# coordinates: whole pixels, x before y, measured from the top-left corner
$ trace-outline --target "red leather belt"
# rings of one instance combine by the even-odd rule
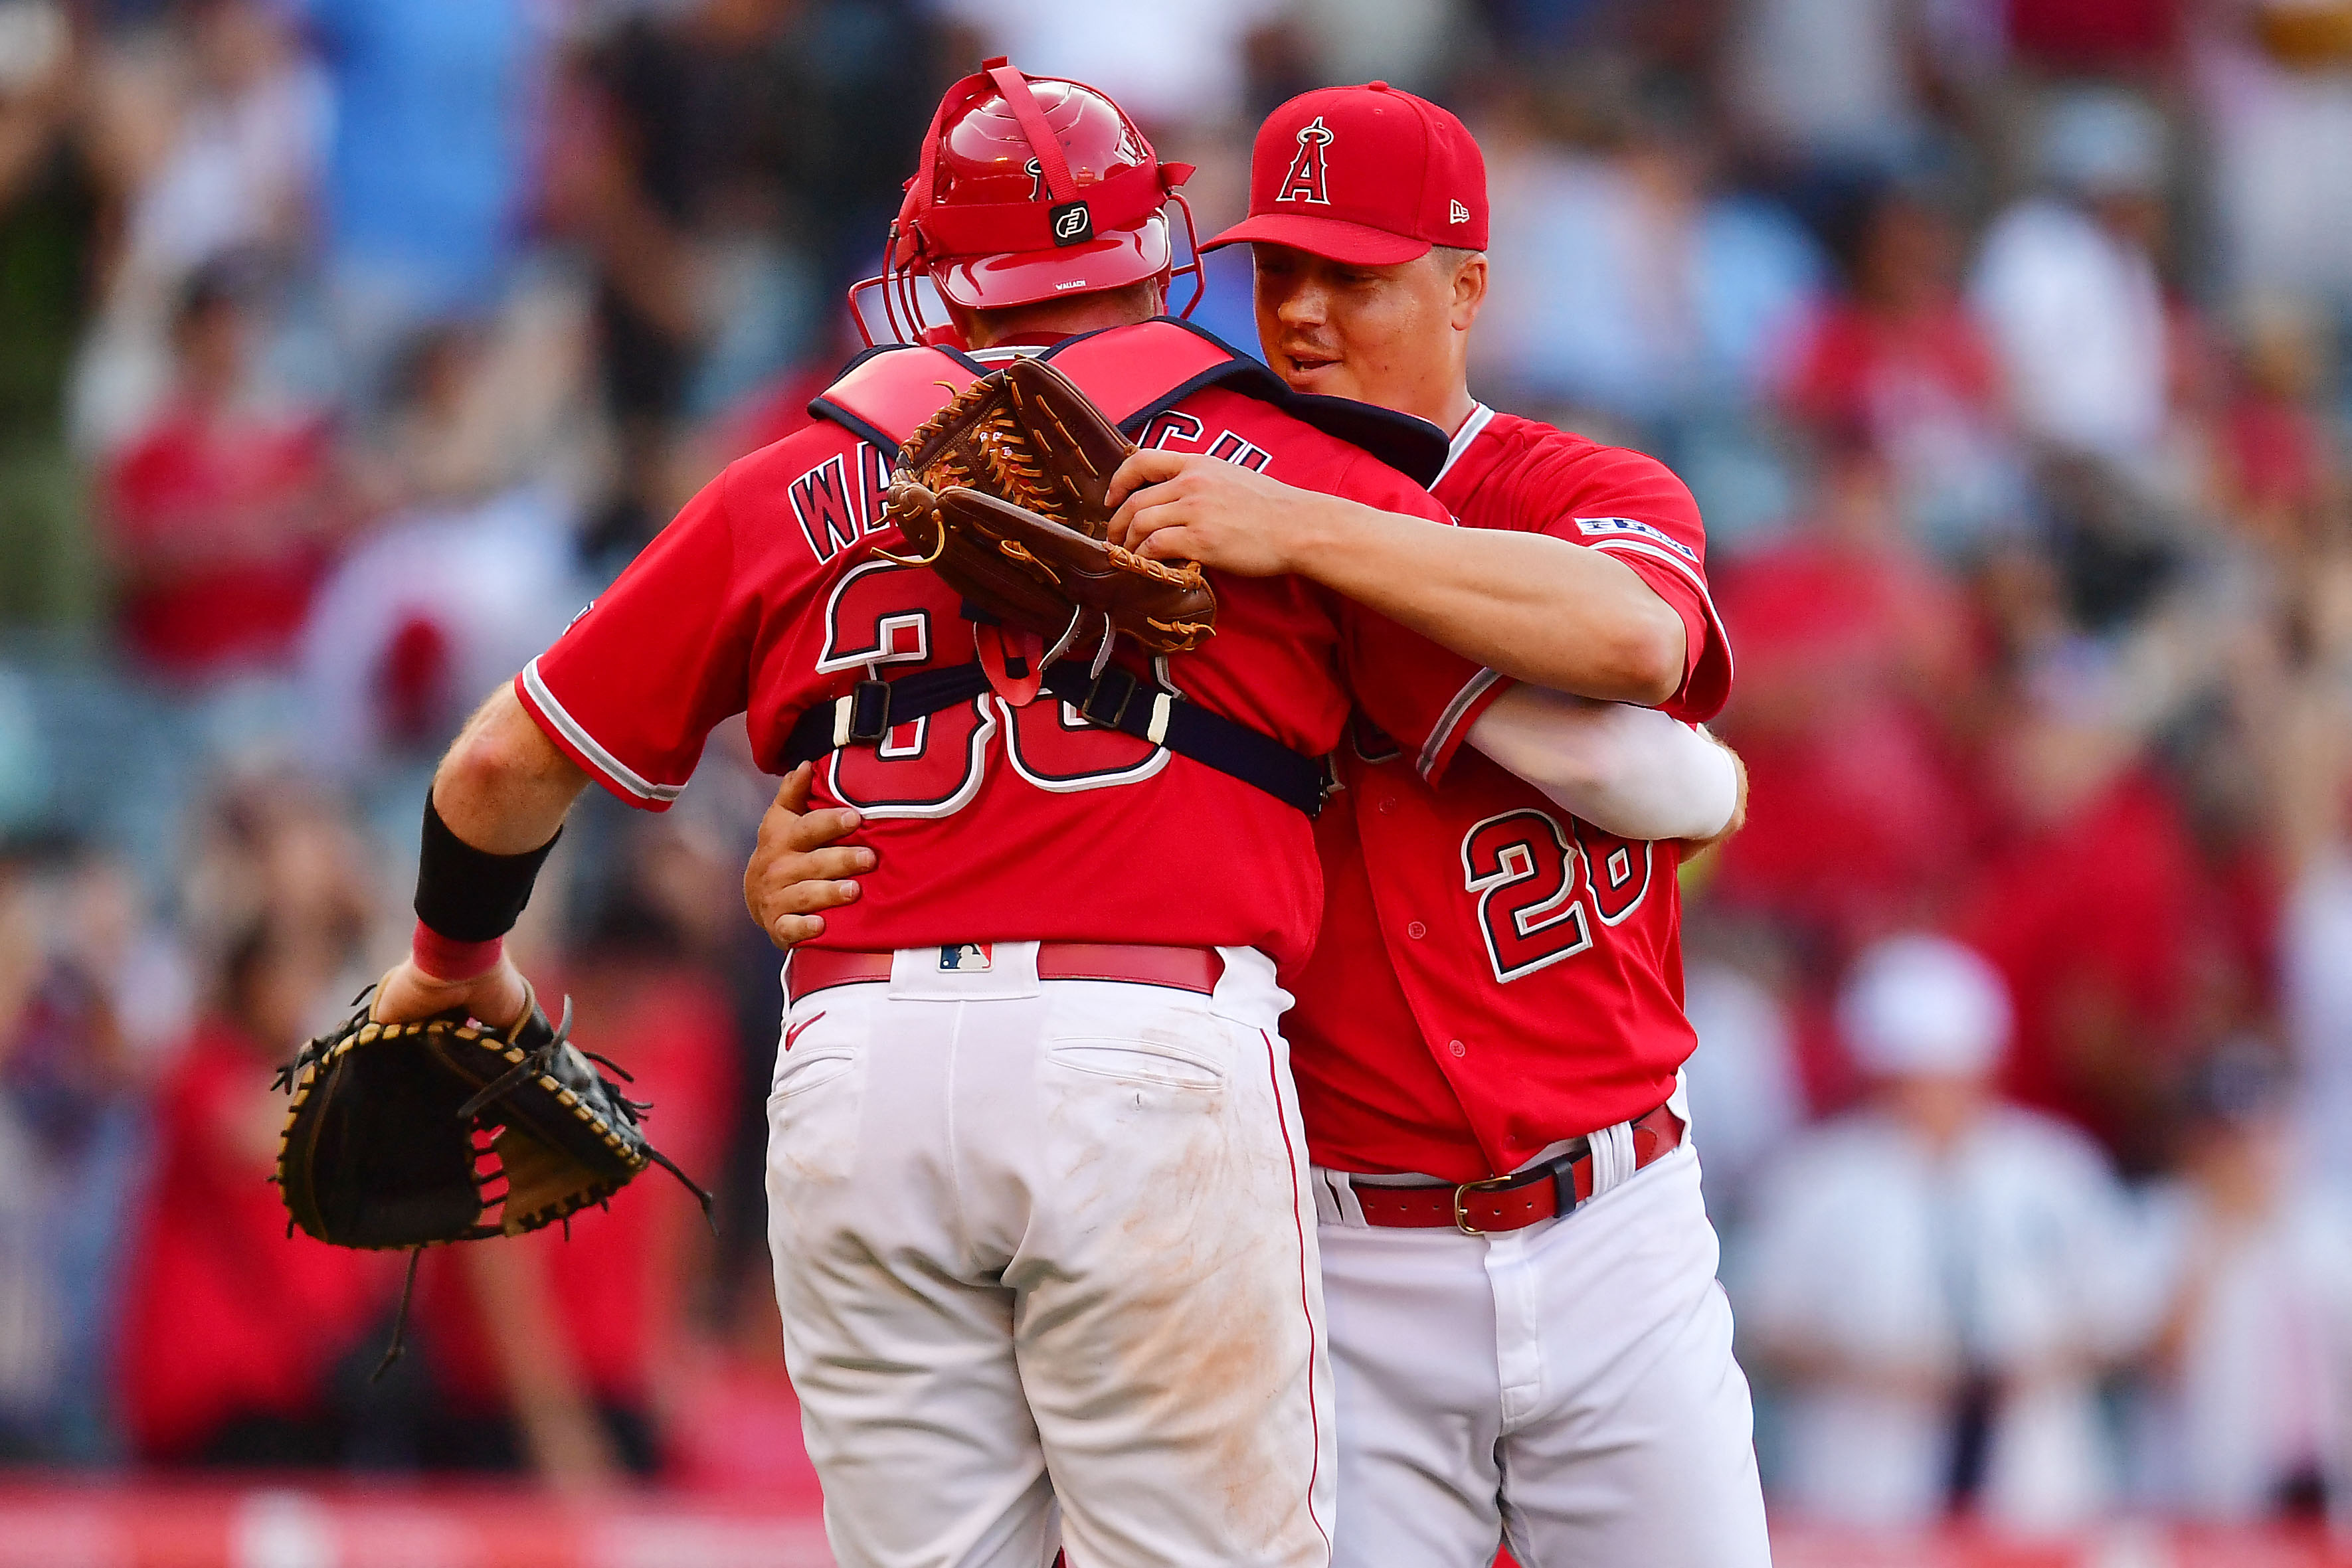
[[[1039,944],[1036,969],[1040,980],[1099,980],[1142,984],[1207,994],[1213,993],[1224,967],[1223,956],[1213,948],[1048,941]],[[802,948],[794,950],[787,968],[787,991],[792,1000],[832,986],[887,981],[892,977],[894,956],[891,952],[859,952]],[[967,960],[951,964],[942,957],[941,970],[982,967]],[[940,948],[942,955],[970,952],[970,948]]]
[[[1580,1139],[1557,1157],[1509,1176],[1452,1186],[1350,1186],[1368,1223],[1373,1226],[1404,1228],[1454,1228],[1471,1235],[1519,1229],[1568,1212],[1592,1197],[1593,1172],[1589,1143]],[[1632,1122],[1635,1170],[1645,1167],[1682,1143],[1685,1124],[1663,1104]]]

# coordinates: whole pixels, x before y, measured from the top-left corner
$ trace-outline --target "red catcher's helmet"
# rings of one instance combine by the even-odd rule
[[[1164,291],[1176,268],[1165,205],[1174,200],[1192,237],[1191,209],[1175,189],[1193,173],[1192,164],[1160,162],[1145,136],[1110,98],[1089,86],[1057,78],[1030,78],[997,57],[948,90],[925,137],[920,164],[890,231],[883,275],[853,285],[848,299],[862,338],[875,341],[857,303],[860,293],[879,283],[894,337],[929,341],[954,332],[923,321],[915,278],[926,274],[943,297],[966,308],[1004,308],[1158,278]],[[1185,268],[1196,280],[1187,316],[1202,294],[1197,244]]]

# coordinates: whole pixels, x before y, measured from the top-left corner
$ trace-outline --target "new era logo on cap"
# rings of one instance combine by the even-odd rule
[[[1449,215],[1449,223],[1453,225],[1461,225],[1468,222],[1471,214],[1468,207],[1460,199],[1454,199],[1450,202]]]

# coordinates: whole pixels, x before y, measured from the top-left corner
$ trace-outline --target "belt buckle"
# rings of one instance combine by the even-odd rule
[[[1507,1190],[1517,1185],[1524,1185],[1524,1172],[1456,1185],[1453,1190],[1452,1200],[1453,1221],[1456,1229],[1466,1235],[1482,1236],[1491,1233],[1469,1224],[1465,1206],[1465,1195],[1476,1192]]]

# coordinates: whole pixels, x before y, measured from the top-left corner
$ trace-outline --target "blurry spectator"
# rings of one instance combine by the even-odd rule
[[[2095,1147],[2066,1127],[2000,1104],[1991,1094],[1992,1073],[2010,1032],[2008,1002],[1997,975],[1971,951],[1939,937],[1892,937],[1862,956],[1839,1006],[1848,1042],[1876,1087],[1874,1104],[1801,1138],[1769,1174],[1757,1207],[1740,1310],[1762,1364],[1786,1380],[1784,1502],[1805,1516],[1884,1527],[1923,1527],[1958,1505],[2009,1528],[2055,1529],[2080,1522],[2100,1508],[2111,1483],[2094,1386],[2102,1368],[2133,1348],[2147,1312],[2134,1284],[2120,1195]]]
[[[513,490],[469,507],[419,509],[380,529],[344,561],[322,589],[302,640],[302,691],[316,722],[305,738],[305,754],[318,766],[356,779],[387,758],[418,759],[438,750],[474,706],[551,642],[587,597],[573,572],[565,510],[548,491],[535,487]]]
[[[826,338],[817,323],[832,310],[838,288],[884,233],[918,124],[917,85],[930,68],[926,42],[903,6],[866,0],[697,0],[667,15],[637,15],[599,43],[569,75],[547,193],[551,220],[581,240],[598,266],[596,308],[606,399],[619,427],[623,469],[616,513],[604,523],[607,541],[631,551],[671,514],[662,470],[679,422],[713,416]]]
[[[1606,153],[1571,152],[1542,141],[1526,105],[1485,137],[1492,183],[1494,285],[1486,308],[1482,370],[1518,399],[1596,408],[1654,429],[1708,411],[1746,408],[1790,348],[1821,278],[1821,262],[1802,229],[1780,208],[1759,199],[1717,190],[1703,127],[1655,106],[1621,114],[1622,133]]]
[[[468,1469],[531,1469],[557,1483],[580,1486],[624,1470],[645,1476],[663,1464],[662,1406],[685,1355],[694,1304],[691,1280],[708,1273],[709,1237],[692,1197],[666,1177],[635,1185],[605,1208],[575,1215],[566,1228],[435,1260],[419,1284],[420,1322],[433,1350],[441,1411],[425,1437],[426,1462]],[[647,1130],[664,1153],[698,1176],[713,1169],[729,1111],[733,1049],[726,998],[707,977],[684,962],[678,932],[625,889],[598,916],[565,969],[579,1040],[589,1049],[609,1049],[635,1080],[626,1092],[655,1103]]]
[[[2163,68],[2180,42],[2185,0],[2005,0],[2008,44],[2013,54],[2039,69],[2054,74],[2152,74]]]
[[[2235,389],[2221,428],[2221,499],[2239,528],[2257,545],[2281,556],[2292,555],[2318,538],[2347,495],[2336,435],[2319,402],[2329,381],[2328,323],[2322,314],[2283,296],[2252,299],[2242,308]]]
[[[217,943],[272,922],[288,924],[352,963],[364,950],[376,897],[366,848],[335,800],[298,776],[263,769],[231,777],[201,814],[189,848],[180,900],[184,929],[193,936]],[[215,948],[204,955],[216,964],[223,955]],[[335,977],[358,982],[357,970]]]
[[[7,1142],[12,1239],[0,1244],[0,1294],[16,1294],[15,1330],[0,1330],[17,1353],[38,1352],[32,1364],[0,1372],[0,1443],[51,1463],[115,1458],[112,1364],[126,1249],[127,1212],[147,1160],[144,1096],[164,1044],[158,1030],[181,1031],[189,995],[169,946],[143,930],[138,891],[121,866],[68,843],[15,862],[0,858],[0,940],[12,949],[0,982],[0,1142]]]
[[[306,612],[336,517],[329,495],[329,432],[321,417],[258,403],[251,377],[251,319],[239,271],[219,264],[198,272],[189,285],[174,325],[175,387],[155,422],[128,442],[108,468],[106,487],[122,591],[122,626],[129,644],[154,671],[183,681],[207,679],[280,664]]]
[[[56,1246],[48,1225],[58,1200],[54,1173],[10,1094],[0,1093],[0,1166],[11,1174],[0,1186],[0,1461],[52,1458],[53,1420],[64,1364],[65,1309],[55,1281]],[[21,866],[0,855],[0,1075],[9,1071],[43,973],[44,943],[31,886]]]
[[[2314,296],[2341,313],[2352,309],[2352,6],[2340,0],[2225,0],[2212,5],[2195,53],[2196,75],[2211,144],[2210,188],[2215,230],[2228,281],[2244,294],[2283,289]]]
[[[395,1256],[331,1248],[289,1230],[285,1211],[271,1183],[285,1105],[269,1077],[341,998],[329,995],[347,959],[328,933],[279,915],[246,928],[224,964],[216,1005],[196,1027],[158,1098],[160,1145],[149,1198],[139,1224],[122,1356],[122,1398],[135,1450],[145,1459],[255,1466],[349,1461],[365,1448],[369,1421],[360,1399],[399,1277]]]
[[[2263,727],[2276,779],[2273,805],[2279,835],[2279,860],[2287,885],[2281,918],[2280,985],[2284,1019],[2300,1083],[2298,1119],[2320,1175],[2352,1201],[2352,693],[2343,675],[2352,664],[2352,562],[2339,547],[2302,565],[2299,593],[2285,631],[2290,668],[2281,702]]]
[[[1693,1118],[1706,1149],[1703,1179],[1708,1209],[1718,1228],[1742,1209],[1760,1172],[1807,1118],[1793,1024],[1776,986],[1788,979],[1763,931],[1727,931],[1719,922],[1694,934],[1684,1003],[1700,1045],[1683,1069]]]
[[[2178,799],[2130,736],[2105,725],[2032,711],[1999,740],[1992,758],[1999,836],[1982,861],[1960,909],[1961,928],[2003,973],[2018,1009],[2017,1041],[2003,1075],[2004,1088],[2029,1105],[2063,1115],[2096,1135],[2129,1172],[2146,1175],[2162,1161],[2173,1078],[2189,1051],[2192,980],[2209,888]]]
[[[1447,69],[1465,51],[1469,6],[1461,0],[1289,0],[1292,23],[1305,37],[1314,85],[1385,79],[1423,95],[1444,84]]]
[[[315,718],[305,749],[320,767],[356,779],[387,758],[415,760],[443,744],[479,699],[551,643],[587,595],[572,567],[573,505],[558,482],[567,393],[578,389],[579,357],[558,333],[539,343],[517,340],[518,311],[497,343],[455,325],[430,329],[413,349],[401,398],[388,412],[362,482],[373,497],[394,507],[334,570],[320,588],[299,641],[302,689]]]
[[[959,69],[972,68],[982,55],[1006,55],[1025,72],[1078,79],[1110,94],[1151,132],[1234,116],[1243,109],[1244,45],[1252,30],[1278,20],[1287,8],[1283,0],[1193,0],[1183,5],[1128,6],[1114,26],[1102,26],[1095,0],[930,0],[938,15],[965,30],[971,57],[950,62]]]
[[[300,56],[279,8],[262,0],[183,0],[161,36],[130,31],[101,53],[94,79],[93,140],[121,197],[122,237],[108,272],[106,307],[77,368],[73,423],[83,449],[104,454],[133,432],[170,392],[173,307],[194,272],[226,256],[267,257],[275,271],[288,270],[307,250],[317,178],[330,117],[325,83],[317,68]]]
[[[335,107],[324,193],[329,274],[351,388],[363,404],[378,396],[389,356],[425,321],[490,308],[507,288],[525,231],[552,10],[526,0],[293,0],[308,21],[333,90]]]
[[[1887,467],[1871,449],[1850,440],[1836,453],[1808,526],[1788,540],[1723,568],[1717,601],[1741,661],[1738,691],[1721,727],[1747,758],[1757,803],[1747,829],[1725,849],[1717,894],[1732,907],[1767,913],[1840,953],[1886,929],[1929,916],[1962,873],[1976,836],[1971,803],[1947,731],[1970,686],[1965,624],[1951,588],[1904,541],[1892,509]]]
[[[2291,1111],[2292,1082],[2282,1061],[2266,1047],[2241,1039],[2208,1057],[2190,1079],[2189,1119],[2181,1176],[2158,1207],[2172,1299],[2158,1350],[2153,1405],[2144,1427],[2151,1497],[2206,1519],[2241,1523],[2352,1500],[2352,1212],[2338,1194],[2300,1179]]]
[[[99,180],[82,140],[72,134],[83,95],[79,55],[69,14],[60,0],[0,0],[0,622],[51,622],[89,615],[96,609],[94,559],[81,518],[80,483],[65,443],[65,386],[93,295],[103,241]]]
[[[2352,1197],[2352,856],[2339,841],[2303,870],[2286,906],[2284,925],[2284,999],[2305,1088],[2301,1118],[2318,1174],[2340,1194]]]
[[[1934,197],[1887,181],[1863,199],[1837,238],[1849,290],[1823,304],[1791,361],[1786,393],[1793,412],[1837,436],[1867,438],[1890,464],[1900,510],[1914,537],[1947,557],[1962,555],[2021,524],[2028,497],[2006,411],[2001,368],[1985,334],[1961,301],[1957,275],[1960,238],[1950,215]]]
[[[1741,0],[1728,30],[1732,105],[1745,121],[1764,134],[1771,150],[1810,164],[1885,169],[1913,152],[1923,128],[1917,91],[1922,71],[1922,13],[1931,8],[1915,0]]]
[[[2166,431],[2169,382],[2167,306],[2154,255],[2160,233],[2167,131],[2162,120],[2140,99],[2115,89],[2076,89],[2055,99],[2041,130],[2038,171],[2046,188],[2001,214],[1984,240],[1972,285],[1974,303],[2001,359],[2013,410],[2027,432],[2063,450],[2091,454],[2131,467],[2150,462]]]

